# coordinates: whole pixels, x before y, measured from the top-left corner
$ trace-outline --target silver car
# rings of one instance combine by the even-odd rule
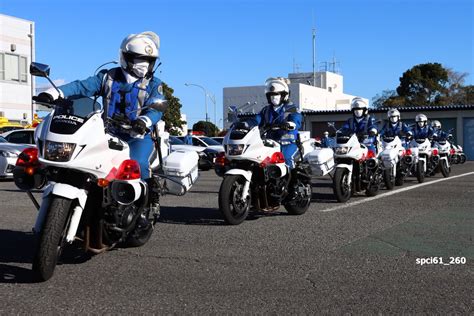
[[[24,149],[30,147],[34,147],[33,145],[19,144],[10,143],[4,138],[0,136],[0,178],[13,178],[13,170],[15,166],[18,156]]]

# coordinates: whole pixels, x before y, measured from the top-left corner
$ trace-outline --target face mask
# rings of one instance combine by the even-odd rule
[[[421,128],[424,127],[424,122],[418,122],[418,126]]]
[[[148,73],[149,63],[149,62],[141,60],[136,60],[133,62],[135,62],[133,66],[132,65],[132,70],[133,74],[137,76],[138,78],[142,78]]]
[[[398,121],[398,116],[392,116],[391,115],[390,120],[392,123],[397,123]]]
[[[272,95],[271,97],[270,95],[270,100],[272,104],[272,105],[276,107],[280,105],[281,97],[281,95]]]
[[[354,111],[354,115],[359,118],[362,117],[364,110],[362,109],[357,109],[355,110]]]

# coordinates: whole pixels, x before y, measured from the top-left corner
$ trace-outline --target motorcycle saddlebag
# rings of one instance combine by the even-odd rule
[[[306,158],[311,168],[313,176],[323,176],[331,172],[334,167],[334,163],[333,150],[329,148],[318,148],[311,152],[310,152]]]
[[[193,151],[174,151],[165,158],[163,162],[163,170],[166,177],[165,180],[165,187],[168,193],[175,195],[184,195],[192,186],[198,178],[198,161],[199,157],[197,153]]]

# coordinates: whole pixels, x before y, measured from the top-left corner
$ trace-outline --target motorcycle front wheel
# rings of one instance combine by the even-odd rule
[[[395,184],[395,178],[392,173],[394,167],[393,167],[389,169],[385,169],[383,172],[383,177],[384,183],[386,187],[388,190],[392,190],[394,188]]]
[[[443,159],[443,160],[440,161],[440,170],[444,178],[449,177],[450,173],[449,167],[447,165],[447,161]]]
[[[425,175],[423,169],[424,169],[423,167],[424,165],[422,160],[418,161],[416,172],[416,177],[419,183],[423,183],[425,179]]]
[[[333,191],[335,195],[338,202],[345,202],[349,200],[351,196],[351,188],[349,176],[349,172],[347,169],[343,168],[337,168],[334,177],[333,187]]]
[[[45,281],[51,278],[53,274],[59,258],[66,244],[66,234],[72,216],[71,207],[71,200],[64,198],[55,196],[52,200],[47,213],[39,238],[37,250],[33,260],[33,264],[32,268],[34,277],[37,281]]]
[[[309,207],[311,202],[312,194],[312,189],[311,184],[305,184],[299,181],[297,188],[303,192],[293,200],[285,204],[284,206],[287,211],[290,215],[301,215],[305,213]]]
[[[246,218],[249,212],[250,206],[250,196],[245,199],[242,198],[243,194],[243,190],[246,180],[244,177],[237,175],[230,175],[225,177],[220,187],[218,201],[220,210],[226,223],[232,225],[237,225],[243,222]]]

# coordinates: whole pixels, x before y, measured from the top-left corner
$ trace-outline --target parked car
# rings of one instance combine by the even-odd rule
[[[224,151],[224,147],[219,143],[211,138],[212,137],[204,136],[196,136],[192,136],[193,145],[196,146],[212,149],[216,151],[217,153],[222,152]],[[183,141],[184,140],[184,136],[179,136],[178,138]]]
[[[181,150],[179,151],[194,151],[198,153],[199,157],[198,165],[199,169],[206,171],[212,168],[216,154],[213,154],[214,150],[203,147],[195,146],[191,145],[187,145],[181,140],[175,136],[170,136],[169,139],[171,151]]]
[[[11,130],[0,135],[4,137],[9,143],[22,144],[35,144],[34,139],[34,133],[35,129],[34,128],[32,129],[21,129]]]
[[[0,136],[0,178],[13,178],[13,170],[15,166],[18,156],[24,149],[30,147],[35,147],[32,145],[16,144],[8,142],[5,138]]]

